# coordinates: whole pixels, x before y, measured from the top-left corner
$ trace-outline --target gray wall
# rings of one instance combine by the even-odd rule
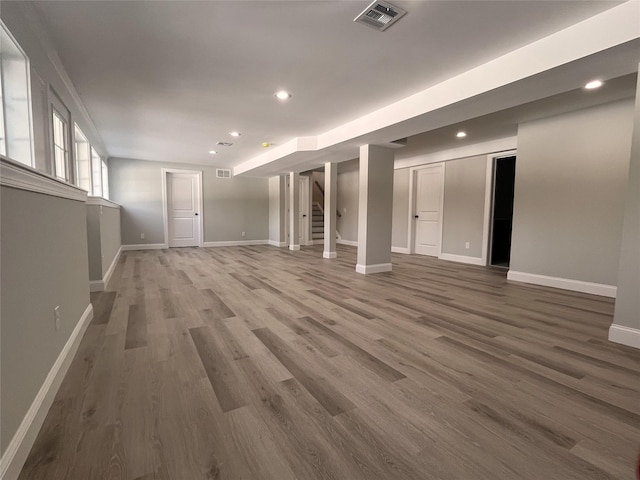
[[[626,194],[624,218],[618,274],[618,285],[614,319],[614,324],[640,330],[640,78],[639,76],[635,107],[635,113],[627,188]]]
[[[482,245],[484,222],[485,187],[486,181],[486,156],[480,156],[445,162],[445,166],[442,251],[444,253],[481,258],[482,254]],[[465,242],[470,242],[470,249],[465,248]]]
[[[403,248],[408,248],[408,218],[410,205],[409,200],[410,173],[409,169],[399,169],[394,171],[393,202],[392,235],[392,246]]]
[[[0,280],[2,301],[0,308],[1,321],[0,385],[2,400],[0,408],[0,446],[3,454],[47,375],[89,303],[88,255],[86,229],[86,203],[4,187],[0,189],[2,228],[0,234],[0,253],[2,264]],[[55,330],[54,309],[58,304],[61,312],[60,330]]]
[[[354,160],[338,164],[337,187],[337,208],[341,215],[337,220],[337,230],[343,240],[357,242],[358,234],[358,217],[359,177],[358,160]]]
[[[109,167],[111,199],[121,206],[122,243],[126,245],[139,244],[164,244],[164,237],[161,172],[163,168],[203,171],[203,204],[204,242],[256,240],[267,240],[269,236],[269,179],[261,178],[235,177],[228,179],[220,179],[215,177],[215,167],[207,167],[185,164],[154,162],[126,159],[110,159]],[[139,237],[142,232],[146,235],[144,240]],[[245,231],[245,238],[240,234]]]
[[[536,121],[520,124],[518,134],[518,152],[516,170],[514,216],[511,261],[511,270],[616,286],[629,158],[634,107],[631,99]]]
[[[102,214],[101,237],[102,261],[102,278],[105,275],[111,266],[121,246],[121,227],[120,208],[114,207],[103,206]]]
[[[87,225],[88,254],[89,270],[89,280],[96,281],[102,280],[103,276],[101,237],[101,224],[100,206],[96,205],[87,205],[86,209]]]
[[[87,205],[87,231],[89,263],[89,279],[92,281],[98,281],[103,280],[121,246],[120,208],[101,205]]]
[[[277,176],[269,178],[269,240],[277,243],[286,242],[285,233],[285,223],[286,219],[285,204],[285,185],[286,178],[282,176]]]

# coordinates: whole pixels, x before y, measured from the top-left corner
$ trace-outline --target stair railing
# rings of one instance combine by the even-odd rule
[[[321,193],[322,195],[323,200],[322,204],[324,205],[324,198],[325,194],[324,190],[320,184],[316,179],[314,182],[315,187],[317,187]],[[337,210],[336,211],[337,217],[339,218],[342,216],[340,212]]]

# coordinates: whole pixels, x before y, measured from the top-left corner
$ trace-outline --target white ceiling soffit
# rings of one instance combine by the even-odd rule
[[[384,31],[396,22],[407,13],[406,11],[383,1],[374,1],[354,19],[354,22],[362,24],[380,31]]]
[[[317,149],[332,154],[333,148],[351,145],[385,143],[397,138],[413,135],[551,96],[581,88],[585,81],[595,76],[610,79],[637,72],[640,58],[640,2],[632,1],[620,5],[463,73],[406,98],[320,134],[316,138]],[[265,155],[258,156],[234,167],[234,175],[267,173],[274,174],[286,173],[286,169],[278,169],[279,160],[290,169],[292,156],[300,172],[316,166],[312,161],[306,162],[292,139],[284,149],[277,148]],[[353,153],[342,160],[354,158]]]

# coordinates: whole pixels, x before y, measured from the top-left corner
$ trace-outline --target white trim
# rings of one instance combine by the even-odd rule
[[[609,329],[609,333],[608,337],[609,341],[640,349],[640,330],[616,324],[612,324]]]
[[[381,264],[366,265],[357,264],[355,269],[357,273],[364,274],[372,274],[385,272],[392,271],[392,263],[385,263]]]
[[[353,246],[357,247],[358,246],[358,242],[357,241],[353,241],[340,238],[338,239],[336,239],[336,243],[339,244]]]
[[[415,187],[417,179],[417,172],[421,170],[434,168],[441,164],[442,171],[441,186],[440,207],[439,218],[440,216],[439,227],[439,242],[437,256],[441,255],[442,249],[443,237],[445,189],[446,162],[437,162],[439,163],[410,168],[409,172],[410,178],[409,192],[408,229],[408,253],[411,254],[415,253],[415,235],[414,231],[417,189]]]
[[[84,334],[93,316],[93,306],[89,303],[50,370],[42,385],[0,461],[0,478],[4,480],[12,480],[18,477],[61,384],[73,359]]]
[[[234,246],[257,245],[263,245],[271,243],[269,240],[241,240],[237,241],[224,241],[204,242],[203,247],[221,247]]]
[[[509,270],[506,278],[511,281],[515,281],[556,288],[615,298],[616,296],[617,287],[615,286],[562,278]]]
[[[410,252],[409,248],[405,247],[399,247],[393,246],[392,245],[391,250],[393,253],[410,254]]]
[[[268,244],[272,246],[279,247],[286,247],[288,243],[284,242],[278,242],[274,240],[268,240]]]
[[[198,247],[204,247],[204,223],[203,219],[204,215],[203,202],[203,175],[201,170],[191,170],[168,168],[161,168],[161,182],[162,186],[161,190],[162,196],[163,220],[164,234],[164,244],[163,248],[169,248],[168,216],[167,195],[167,181],[166,183],[167,174],[172,173],[192,174],[197,175],[198,200],[199,216],[198,214],[199,230]]]
[[[333,251],[332,252],[328,251],[324,251],[323,254],[323,258],[328,259],[333,259],[337,258],[337,252]]]
[[[121,248],[122,251],[126,251],[147,250],[158,250],[168,248],[163,244],[131,244],[129,245],[122,245]]]
[[[488,154],[486,162],[485,190],[483,225],[482,242],[481,252],[483,265],[487,266],[489,262],[490,234],[491,230],[492,205],[493,191],[493,174],[494,154]]]
[[[289,250],[296,251],[300,250],[300,245],[291,245],[291,243],[289,246]]]
[[[109,268],[104,276],[102,280],[92,281],[89,282],[90,288],[90,292],[104,291],[114,271],[123,249],[122,246],[120,246]]]
[[[449,261],[468,264],[484,266],[486,265],[485,260],[479,257],[475,257],[444,253],[442,253],[437,257],[441,260]]]
[[[32,192],[44,194],[76,201],[86,202],[87,198],[87,192],[71,184],[65,182],[47,174],[34,169],[34,168],[0,155],[0,185]]]
[[[86,201],[87,205],[96,206],[101,206],[111,208],[115,208],[119,209],[122,207],[116,203],[102,197],[88,196]]]

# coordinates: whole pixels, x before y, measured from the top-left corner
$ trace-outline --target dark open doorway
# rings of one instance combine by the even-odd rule
[[[510,262],[511,240],[513,216],[514,190],[516,157],[514,156],[495,158],[494,169],[494,187],[492,217],[492,236],[490,256],[490,265],[508,268]]]

